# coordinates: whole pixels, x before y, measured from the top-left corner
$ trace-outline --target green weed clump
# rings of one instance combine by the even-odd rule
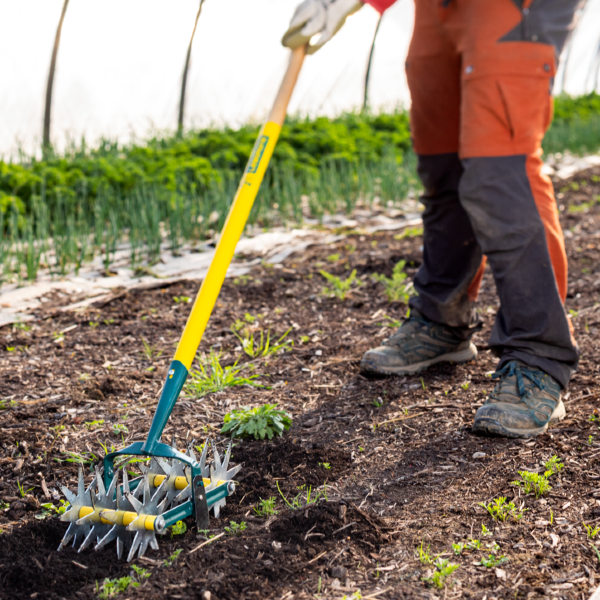
[[[357,270],[354,268],[349,277],[344,280],[323,270],[320,270],[320,274],[331,284],[331,287],[323,287],[322,290],[323,295],[331,297],[336,297],[341,300],[345,300],[346,296],[351,289],[353,285],[359,286],[362,283],[356,277]]]
[[[325,484],[322,490],[314,492],[311,486],[302,485],[298,487],[299,493],[293,498],[289,500],[285,497],[279,486],[279,482],[277,480],[276,485],[278,490],[287,507],[292,510],[301,510],[318,503],[322,500],[328,501],[327,491],[327,487]]]
[[[280,337],[275,341],[271,341],[271,333],[268,329],[265,336],[264,330],[260,330],[260,338],[257,332],[253,332],[245,327],[242,330],[241,334],[232,326],[232,331],[240,342],[243,350],[250,358],[265,358],[284,351],[293,346],[293,340],[285,340],[292,329],[291,327]]]
[[[560,461],[556,455],[555,455],[544,464],[546,469],[543,474],[527,471],[518,471],[521,480],[512,481],[512,485],[522,488],[525,494],[533,494],[538,498],[551,491],[552,487],[549,482],[549,478],[562,470],[564,466]]]
[[[249,385],[255,387],[264,387],[254,381],[259,375],[252,375],[243,377],[239,374],[244,370],[244,366],[237,366],[237,362],[233,365],[223,367],[220,363],[220,354],[215,352],[211,349],[209,356],[200,360],[199,369],[191,369],[186,386],[186,390],[189,395],[195,398],[200,398],[210,393],[214,393],[232,387],[244,385]]]
[[[507,498],[505,497],[500,497],[486,505],[483,501],[477,504],[485,509],[486,509],[492,518],[496,521],[504,522],[511,516],[515,521],[519,521],[523,516],[526,509],[517,509],[514,502],[506,502]]]
[[[278,512],[275,508],[276,497],[271,497],[265,500],[260,498],[258,505],[254,507],[254,512],[260,517],[267,517],[276,515]]]
[[[402,260],[395,265],[391,279],[381,274],[374,274],[373,279],[384,286],[386,296],[389,302],[402,302],[407,304],[410,296],[415,293],[412,282],[406,281],[408,276],[404,270],[406,265],[406,261]]]
[[[243,407],[233,410],[225,415],[224,420],[224,425],[220,432],[223,434],[230,434],[234,437],[245,438],[250,437],[263,440],[266,438],[271,439],[276,435],[281,437],[285,431],[289,430],[292,424],[292,417],[286,411],[277,409],[278,404],[266,404],[255,408]]]
[[[443,559],[439,558],[433,563],[435,568],[434,572],[430,577],[424,578],[424,581],[439,589],[443,589],[446,584],[448,578],[459,568],[459,564],[450,563],[448,559]]]

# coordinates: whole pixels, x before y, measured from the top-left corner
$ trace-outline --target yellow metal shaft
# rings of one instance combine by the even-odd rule
[[[242,234],[274,150],[285,118],[286,111],[306,53],[306,48],[302,47],[293,51],[287,71],[270,114],[269,120],[261,130],[255,145],[247,167],[236,194],[216,249],[214,257],[196,299],[173,360],[180,361],[189,371],[223,283],[237,244]]]

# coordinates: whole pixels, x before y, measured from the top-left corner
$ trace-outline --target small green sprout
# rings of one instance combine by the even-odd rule
[[[182,535],[186,533],[187,529],[187,525],[182,520],[178,520],[170,529],[171,533],[171,536],[180,535]]]
[[[134,572],[135,572],[138,579],[145,579],[151,577],[151,574],[147,569],[141,568],[134,564],[132,564],[132,568]]]
[[[492,534],[493,533],[489,530],[487,528],[484,523],[481,525],[482,529],[482,537],[491,536]]]
[[[461,543],[452,543],[452,547],[455,554],[457,555],[461,555],[465,547],[465,543],[459,542]]]
[[[112,427],[112,433],[117,435],[120,434],[125,434],[129,433],[129,430],[126,425],[122,424],[120,424],[115,423]]]
[[[330,262],[334,263],[339,261],[340,259],[340,254],[338,253],[334,254],[332,254],[328,256],[327,257],[327,261]]]
[[[182,549],[177,549],[166,559],[164,560],[163,564],[165,567],[169,567],[173,565],[177,560],[179,556],[182,551]]]
[[[450,563],[448,559],[443,559],[439,558],[434,562],[435,569],[434,573],[429,577],[424,579],[429,584],[439,589],[443,589],[449,576],[460,567],[458,564]]]
[[[310,341],[310,337],[306,335],[302,335],[304,336],[300,336],[300,342],[303,344],[305,344],[309,342]]]
[[[318,466],[320,466],[328,470],[332,469],[330,463],[325,462],[323,463],[318,463]]]
[[[412,282],[407,282],[408,275],[404,270],[406,265],[406,261],[401,259],[395,266],[393,270],[392,277],[388,278],[381,274],[373,274],[373,280],[383,284],[388,302],[402,302],[407,305],[410,296],[415,294]]]
[[[466,381],[468,382],[463,383],[460,387],[465,391],[467,391],[469,388],[470,382]]]
[[[99,326],[99,322],[90,321],[89,324],[90,328],[95,329]]]
[[[172,298],[176,304],[185,303],[189,303],[191,302],[191,298],[187,296],[176,296]]]
[[[481,549],[481,541],[476,539],[469,539],[466,544],[467,549],[471,549],[472,550],[477,549],[477,550]]]
[[[14,400],[10,399],[3,399],[1,400],[0,401],[0,410],[7,410],[17,404]]]
[[[487,568],[493,568],[505,563],[510,559],[504,555],[496,556],[493,554],[489,554],[488,557],[482,557],[478,564],[486,567]]]
[[[23,498],[31,491],[34,489],[33,487],[26,489],[24,487],[19,481],[17,481],[17,485],[19,492],[20,496]]]
[[[424,542],[423,540],[421,544],[415,551],[415,556],[419,559],[421,563],[426,565],[433,564],[434,559],[431,556],[429,552],[430,548],[429,544],[425,550],[424,546],[423,548]]]
[[[276,515],[278,512],[275,508],[276,497],[271,497],[265,500],[261,499],[260,500],[257,506],[254,507],[254,512],[260,517],[267,517]]]
[[[344,280],[329,273],[323,270],[319,272],[331,285],[331,287],[322,287],[322,294],[331,297],[336,297],[341,300],[345,300],[346,296],[354,284],[358,287],[361,283],[356,276],[357,271],[354,269],[348,278]]]
[[[288,501],[279,487],[279,483],[277,480],[276,485],[279,492],[286,505],[292,510],[299,510],[304,509],[309,506],[317,504],[321,499],[328,500],[327,493],[327,487],[325,484],[322,490],[313,493],[312,486],[308,486],[302,485],[297,488],[301,492],[290,501]]]
[[[582,522],[587,534],[587,536],[589,540],[593,540],[600,532],[600,527],[596,526],[593,527],[590,525],[585,524],[585,522]]]
[[[243,351],[251,358],[265,358],[289,349],[294,345],[292,340],[284,340],[293,328],[290,327],[280,338],[273,342],[271,340],[271,331],[267,329],[266,336],[264,331],[260,329],[260,340],[257,332],[252,332],[245,328],[241,334],[233,329],[231,330],[238,339],[242,346]]]
[[[239,535],[247,529],[247,523],[243,521],[238,524],[234,521],[230,521],[230,526],[225,526],[224,529],[226,533],[230,536],[234,537]]]
[[[161,356],[163,352],[157,349],[156,345],[150,345],[142,336],[141,340],[143,344],[143,349],[141,352],[147,360],[151,362],[155,359],[157,359]]]
[[[588,445],[593,445],[594,440],[594,436],[590,434],[588,438]]]
[[[519,521],[522,517],[525,509],[518,510],[513,502],[506,503],[507,497],[499,497],[488,505],[482,502],[477,504],[487,510],[490,515],[496,521],[504,522],[510,517],[517,521]],[[483,524],[481,528],[485,527]]]
[[[90,431],[93,431],[103,426],[105,422],[104,420],[93,420],[95,421],[84,422],[84,426]]]

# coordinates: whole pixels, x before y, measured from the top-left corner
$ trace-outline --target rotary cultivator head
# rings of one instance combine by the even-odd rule
[[[165,534],[168,527],[189,516],[195,517],[199,530],[209,529],[209,509],[217,519],[228,498],[235,490],[234,476],[241,470],[241,465],[229,469],[231,443],[223,459],[213,443],[213,461],[207,464],[208,443],[204,445],[199,461],[191,444],[186,454],[178,452],[176,448],[158,443],[156,455],[152,455],[146,462],[136,462],[143,474],[130,481],[127,470],[131,456],[137,456],[138,443],[105,457],[103,467],[97,467],[93,480],[86,490],[82,468],[80,468],[76,494],[61,485],[63,493],[71,507],[61,516],[61,520],[70,523],[58,550],[64,548],[73,540],[74,547],[81,542],[79,552],[91,546],[97,551],[115,541],[118,559],[122,558],[124,550],[128,550],[127,561],[143,556],[148,547],[158,549],[156,534]],[[119,456],[125,458],[115,471],[114,460]]]

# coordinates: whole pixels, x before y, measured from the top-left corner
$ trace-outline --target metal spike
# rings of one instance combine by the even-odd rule
[[[92,527],[87,535],[78,551],[78,553],[79,553],[86,548],[92,543],[93,539],[95,536],[95,527]]]
[[[119,560],[122,558],[124,548],[124,544],[121,538],[117,537],[116,543],[117,549],[117,556]]]
[[[126,561],[131,562],[135,556],[135,554],[141,542],[141,538],[142,532],[138,531],[135,536]]]
[[[98,466],[96,466],[96,482],[98,489],[98,497],[101,498],[106,495],[106,491],[103,480],[103,475],[102,477],[103,470]]]

